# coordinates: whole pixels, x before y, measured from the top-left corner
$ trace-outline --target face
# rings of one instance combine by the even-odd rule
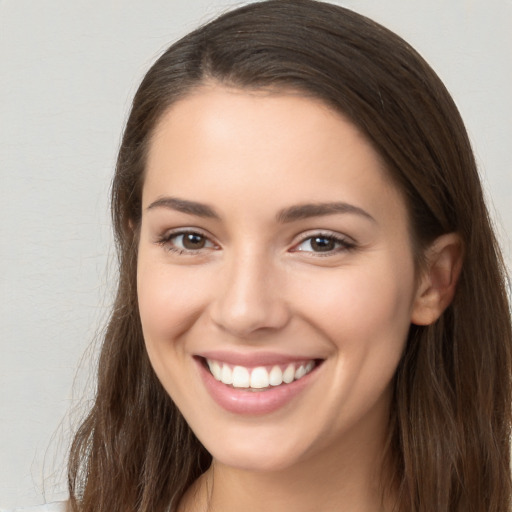
[[[202,88],[173,105],[161,121],[151,142],[144,185],[138,261],[138,299],[146,347],[156,374],[202,443],[217,461],[230,466],[260,470],[284,469],[349,445],[368,446],[384,437],[389,412],[390,383],[404,348],[416,296],[415,271],[404,200],[387,175],[376,152],[352,124],[316,100],[291,93],[252,92],[212,86]]]

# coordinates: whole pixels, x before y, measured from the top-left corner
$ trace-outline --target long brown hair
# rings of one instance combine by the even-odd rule
[[[397,512],[502,512],[510,510],[511,343],[512,339],[505,271],[486,208],[470,143],[456,106],[437,75],[403,39],[365,17],[338,6],[310,0],[273,0],[248,5],[226,14],[195,31],[171,46],[148,71],[135,96],[119,153],[112,193],[112,213],[119,258],[119,289],[99,360],[97,392],[93,408],[75,436],[69,463],[69,483],[71,510],[87,512],[155,512],[175,509],[186,488],[210,465],[211,457],[199,443],[154,374],[145,351],[138,310],[136,288],[137,226],[141,216],[141,194],[148,143],[158,122],[170,105],[207,80],[242,88],[294,89],[320,99],[355,123],[386,162],[388,173],[402,192],[408,206],[413,242],[418,261],[427,245],[442,233],[457,232],[464,243],[465,258],[455,298],[440,319],[431,326],[411,326],[408,342],[396,374],[389,430],[389,455],[394,470],[386,485],[398,492]]]

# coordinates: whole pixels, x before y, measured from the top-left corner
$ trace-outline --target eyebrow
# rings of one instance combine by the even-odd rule
[[[367,212],[361,208],[344,202],[330,202],[326,203],[316,203],[295,205],[284,209],[277,213],[276,220],[280,223],[288,223],[303,219],[320,216],[324,216],[338,214],[355,214],[376,222],[374,218]],[[160,197],[149,205],[146,210],[162,207],[188,214],[206,218],[210,218],[220,220],[220,215],[210,206],[204,203],[197,202],[173,197]]]
[[[282,223],[286,223],[307,218],[337,214],[355,214],[366,218],[374,222],[376,222],[374,218],[367,212],[361,208],[344,202],[331,202],[327,203],[318,203],[297,205],[286,208],[278,213],[277,220]]]
[[[150,210],[158,207],[162,207],[201,217],[219,219],[220,217],[213,208],[206,204],[172,197],[161,197],[150,204],[145,210]]]

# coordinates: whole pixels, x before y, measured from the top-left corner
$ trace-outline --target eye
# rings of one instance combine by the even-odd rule
[[[201,233],[193,231],[182,231],[169,233],[158,240],[158,243],[163,246],[168,250],[179,254],[199,252],[204,249],[213,249],[217,247],[211,240]]]
[[[327,255],[340,252],[345,250],[349,250],[355,248],[355,243],[348,239],[330,234],[323,234],[319,233],[305,238],[297,245],[293,249],[293,251],[301,252],[320,253]]]

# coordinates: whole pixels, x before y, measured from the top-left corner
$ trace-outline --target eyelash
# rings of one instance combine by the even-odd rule
[[[328,257],[342,252],[354,250],[356,247],[356,243],[345,237],[339,236],[332,233],[320,232],[306,235],[292,248],[290,252],[299,252],[313,254],[317,257]],[[160,237],[156,242],[168,251],[180,255],[184,255],[195,256],[200,254],[204,248],[208,250],[218,247],[206,235],[196,230],[183,230],[167,233]],[[176,247],[173,243],[173,239],[187,235],[195,235],[200,237],[207,243],[212,244],[208,247],[201,247],[197,249],[189,249]],[[338,246],[330,250],[324,251],[307,251],[298,249],[306,240],[323,239],[333,243]]]
[[[342,252],[354,250],[356,247],[356,243],[345,237],[326,232],[317,232],[315,233],[305,235],[293,248],[292,252],[301,252],[313,254],[317,257],[326,257],[338,254]],[[305,251],[297,248],[309,240],[312,241],[315,239],[324,239],[335,244],[336,247],[330,250],[324,252],[320,251]]]
[[[180,236],[183,237],[187,235],[195,235],[200,237],[206,241],[204,242],[212,244],[208,249],[215,248],[216,246],[209,238],[209,237],[197,230],[183,230],[167,233],[158,238],[157,243],[163,247],[168,251],[180,255],[188,255],[193,256],[198,255],[203,247],[195,250],[193,249],[180,248],[175,246],[172,241]]]

